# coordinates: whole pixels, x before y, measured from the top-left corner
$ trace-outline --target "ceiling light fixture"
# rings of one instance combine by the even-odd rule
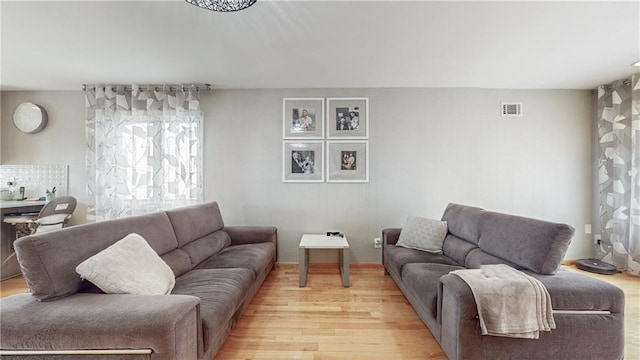
[[[208,10],[222,12],[230,12],[242,10],[247,8],[255,4],[257,0],[185,0],[189,3]]]
[[[640,60],[638,61],[637,61],[631,64],[631,66],[640,67]]]

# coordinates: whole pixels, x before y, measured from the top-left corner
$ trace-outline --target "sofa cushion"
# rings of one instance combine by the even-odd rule
[[[552,308],[555,310],[582,310],[609,311],[613,313],[624,313],[625,296],[623,291],[618,287],[608,282],[586,275],[565,270],[560,270],[554,275],[542,275],[531,272],[527,272],[527,274],[539,280],[545,287],[551,296],[552,302]]]
[[[220,230],[193,241],[183,246],[182,249],[188,254],[192,268],[196,267],[199,264],[206,259],[221,251],[229,246],[231,242],[229,235],[225,232]]]
[[[400,233],[398,241],[395,245],[435,253],[442,253],[442,244],[447,233],[447,223],[443,221],[435,220],[421,217],[409,216]]]
[[[195,269],[176,279],[176,285],[171,294],[192,295],[200,298],[200,314],[202,325],[203,346],[206,353],[211,345],[208,341],[221,337],[226,338],[225,332],[229,331],[234,321],[233,316],[242,304],[254,278],[252,271],[248,269],[237,268],[233,269]]]
[[[260,271],[269,271],[271,268],[270,263],[275,262],[275,245],[270,242],[268,243],[259,243],[243,245],[236,245],[230,246],[219,252],[203,262],[196,268],[201,269],[234,268],[246,268],[251,270],[255,278]]]
[[[456,261],[444,255],[433,253],[392,245],[387,245],[384,249],[386,266],[393,268],[393,270],[401,275],[403,266],[410,263],[433,263],[449,265],[459,265]]]
[[[454,265],[431,263],[411,263],[404,266],[401,274],[402,280],[409,289],[412,289],[414,297],[421,300],[419,308],[413,307],[419,314],[422,319],[426,318],[433,322],[437,317],[438,307],[437,298],[438,300],[439,282],[440,277],[454,270],[463,269],[460,265]],[[425,313],[420,314],[421,311],[429,313],[427,318]]]
[[[52,232],[20,238],[15,243],[17,257],[25,280],[34,296],[40,300],[51,300],[69,295],[77,292],[88,284],[82,281],[79,274],[75,270],[76,266],[86,259],[113,244],[132,232],[140,234],[158,254],[163,254],[177,248],[177,242],[170,220],[164,212],[74,226]]]
[[[189,255],[182,249],[179,248],[164,254],[161,257],[167,264],[171,269],[176,277],[178,277],[193,269]]]
[[[481,226],[483,219],[484,210],[480,208],[450,203],[445,210],[442,217],[442,220],[447,222],[448,226],[448,232],[464,240],[468,241],[477,245],[479,243]]]
[[[455,260],[459,265],[464,266],[465,264],[466,258],[471,251],[472,250],[477,248],[477,245],[467,241],[463,240],[452,234],[448,234],[443,243],[443,254]]]
[[[107,294],[164,295],[170,293],[175,284],[174,274],[167,264],[157,255],[144,238],[137,234],[132,233],[105,249],[85,260],[76,267],[76,271],[85,279],[94,284]]]
[[[179,247],[183,247],[184,245],[209,234],[222,229],[224,224],[218,204],[214,202],[167,210],[166,213],[172,225],[176,235]]]
[[[569,225],[553,223],[541,220],[493,212],[485,212],[484,219],[481,224],[481,236],[478,245],[485,252],[509,261],[529,270],[542,274],[554,274],[561,264],[574,232],[573,228]]]
[[[487,253],[479,248],[473,248],[468,254],[465,260],[465,267],[471,269],[479,269],[481,265],[500,264],[505,264],[510,266],[521,271],[524,267],[510,262],[506,260]]]

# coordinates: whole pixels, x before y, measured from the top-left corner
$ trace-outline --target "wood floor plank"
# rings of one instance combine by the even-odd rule
[[[386,360],[390,359],[407,360],[445,360],[446,356],[439,345],[408,303],[391,278],[384,274],[380,264],[351,264],[350,288],[343,288],[336,264],[311,264],[306,287],[298,287],[298,264],[278,264],[275,271],[271,273],[233,330],[216,358],[222,360],[251,359],[256,360],[295,359],[304,360]],[[610,276],[585,273],[571,266],[564,266],[569,270],[583,273],[612,283],[622,288],[626,295],[625,318],[625,355],[627,359],[637,359],[640,352],[640,278],[622,274]],[[27,291],[24,281],[20,277],[0,282],[0,297]]]

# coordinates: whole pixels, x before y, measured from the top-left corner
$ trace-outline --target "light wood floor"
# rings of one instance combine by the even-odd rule
[[[279,264],[275,271],[271,273],[222,348],[215,360],[236,359],[307,359],[311,360],[356,359],[446,359],[443,351],[408,303],[391,278],[384,275],[380,264],[351,264],[351,287],[343,289],[336,265],[311,264],[306,287],[298,288],[298,264]],[[581,272],[616,284],[623,289],[626,295],[625,322],[626,359],[633,360],[640,359],[640,278],[622,274],[610,276]],[[27,291],[26,285],[20,277],[0,282],[0,297]],[[579,272],[575,267],[567,266],[568,270]]]

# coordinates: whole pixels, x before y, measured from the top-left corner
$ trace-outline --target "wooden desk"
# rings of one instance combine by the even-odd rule
[[[15,239],[15,226],[14,226],[3,221],[6,214],[18,213],[39,212],[47,202],[43,201],[0,201],[0,208],[1,212],[0,219],[1,228],[0,241],[0,264],[6,260],[14,252],[12,248],[13,242]],[[0,279],[2,280],[19,275],[21,272],[15,256],[0,268]]]

